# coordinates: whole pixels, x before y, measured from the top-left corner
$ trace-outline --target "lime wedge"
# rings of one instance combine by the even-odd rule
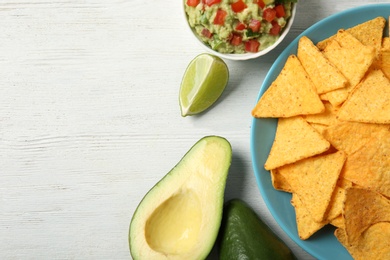
[[[210,54],[204,53],[195,57],[189,64],[184,74],[181,84],[179,99],[181,111],[181,115],[184,117],[188,115],[194,115],[202,112],[210,107],[220,96],[224,90],[228,82],[229,76],[228,68],[225,62],[220,58]]]

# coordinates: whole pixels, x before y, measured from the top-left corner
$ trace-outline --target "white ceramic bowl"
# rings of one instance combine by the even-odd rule
[[[190,26],[188,22],[187,16],[185,10],[185,5],[183,0],[182,1],[182,10],[187,27],[190,32],[196,40],[206,51],[219,57],[231,60],[247,60],[256,58],[262,56],[266,54],[276,47],[279,43],[283,41],[283,40],[290,30],[294,20],[296,12],[297,3],[292,3],[291,14],[290,18],[288,20],[286,25],[283,29],[282,33],[276,42],[272,45],[261,51],[254,53],[233,54],[221,53],[216,51],[211,48],[201,40]]]

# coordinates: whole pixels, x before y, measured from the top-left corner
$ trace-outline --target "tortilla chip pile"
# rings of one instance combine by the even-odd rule
[[[264,167],[270,171],[273,187],[278,190],[292,193],[291,203],[295,209],[298,235],[301,239],[306,240],[323,227],[330,224],[336,227],[335,236],[355,259],[390,259],[390,37],[383,34],[387,19],[378,17],[348,29],[340,29],[332,36],[315,44],[306,36],[300,38],[296,55],[289,56],[281,72],[260,99],[252,111],[252,115],[257,118],[279,118],[274,141]]]

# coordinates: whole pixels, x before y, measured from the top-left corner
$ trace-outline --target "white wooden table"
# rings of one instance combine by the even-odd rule
[[[287,237],[271,216],[260,195],[252,169],[250,150],[251,111],[266,73],[283,48],[300,33],[314,23],[334,13],[360,5],[388,1],[346,0],[299,0],[296,19],[291,32],[280,46],[264,57],[249,61],[226,61],[230,70],[230,82],[217,104],[201,116],[181,118],[178,100],[178,92],[183,73],[190,60],[204,51],[186,30],[181,10],[181,1],[100,0],[29,0],[0,0],[0,259],[130,259],[127,235],[131,217],[144,194],[176,164],[184,154],[197,140],[206,135],[221,135],[231,142],[234,154],[224,199],[240,198],[249,203],[264,220],[292,249],[299,259],[313,259]]]

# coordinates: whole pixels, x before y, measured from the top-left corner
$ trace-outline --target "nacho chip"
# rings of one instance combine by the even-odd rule
[[[330,224],[334,226],[334,227],[341,228],[343,229],[344,227],[344,220],[341,214],[340,215],[330,221]]]
[[[351,254],[356,260],[375,259],[390,259],[390,222],[380,222],[369,227],[361,236],[356,244],[352,246],[350,244],[348,247]]]
[[[382,38],[383,36],[386,19],[382,17],[378,17],[371,20],[361,24],[347,31],[360,41],[363,44],[367,46],[371,46],[378,50],[381,48]]]
[[[325,218],[325,214],[328,208],[334,190],[346,157],[343,152],[337,152],[332,154],[322,155],[305,159],[279,168],[279,173],[284,176],[294,192],[298,195],[302,202],[310,213],[313,219],[318,222],[322,222]]]
[[[350,250],[350,249],[347,239],[347,235],[344,228],[337,228],[334,233],[339,242],[351,253],[349,250]]]
[[[388,79],[390,79],[390,38],[388,37],[386,38],[384,38],[381,51],[380,50],[379,59],[380,67]]]
[[[390,198],[390,161],[389,157],[390,151],[390,132],[382,132],[371,138],[367,143],[352,154],[348,156],[342,173],[343,177],[362,187],[376,191]]]
[[[347,240],[347,235],[344,228],[337,228],[334,233],[334,234],[338,240],[348,251],[353,258],[353,259],[358,260],[365,260],[364,255],[363,251],[362,253],[359,247],[350,245]]]
[[[324,53],[331,58],[333,62],[347,78],[352,86],[356,86],[364,76],[368,69],[371,65],[376,56],[375,50],[373,47],[364,45],[348,32],[343,30],[339,30],[336,36],[336,40],[341,47],[342,50],[336,49],[336,54],[329,53],[331,49],[326,49]],[[341,55],[343,60],[338,59],[337,55]],[[349,64],[342,64],[343,61],[349,62]]]
[[[348,154],[352,154],[367,143],[371,138],[379,133],[388,131],[390,126],[383,125],[362,123],[356,122],[349,122],[340,122],[337,124],[328,127],[323,131],[323,135],[331,144],[333,146],[337,149],[345,152]]]
[[[339,34],[344,34],[340,38],[340,42],[335,40],[330,43],[324,51],[325,57],[329,59],[342,73],[349,81],[349,85],[345,88],[335,90],[326,93],[326,95],[332,105],[336,107],[343,103],[347,98],[352,89],[357,85],[364,76],[366,72],[373,62],[376,54],[374,48],[366,46],[355,40],[352,48],[350,44],[344,43],[346,38],[354,38],[344,31],[339,31]]]
[[[326,125],[314,123],[309,123],[319,134],[323,135],[323,133],[328,126]]]
[[[337,183],[337,186],[341,188],[345,189],[349,188],[353,186],[353,183],[350,181],[346,179],[342,176],[341,175]]]
[[[386,21],[383,17],[377,17],[375,18],[347,29],[346,31],[351,34],[363,44],[367,46],[371,46],[379,50],[382,41],[383,33]],[[324,50],[329,42],[333,40],[335,36],[332,36],[328,38],[317,43],[317,47],[321,50]]]
[[[348,244],[353,245],[357,243],[362,233],[370,226],[380,222],[390,222],[390,200],[376,192],[360,188],[350,188],[346,190],[346,196],[344,206],[344,215],[345,229]]]
[[[363,81],[355,88],[346,102],[341,107],[338,112],[338,118],[341,120],[345,120],[358,122],[375,123],[387,124],[390,123],[390,80],[385,76],[381,70],[371,70]]]
[[[315,86],[318,94],[325,93],[337,89],[346,87],[348,81],[338,69],[327,59],[325,57],[312,42],[308,37],[304,36],[300,38],[298,46],[297,55],[302,64]]]
[[[268,171],[290,163],[319,154],[329,149],[330,145],[325,139],[300,116],[289,118],[279,118],[275,136],[275,138],[270,153],[264,166]]]
[[[329,99],[326,93],[321,94],[319,95],[321,100],[324,101],[328,101],[329,103]]]
[[[361,253],[360,259],[390,259],[390,222],[381,222],[369,227],[364,233],[358,245],[360,255]]]
[[[329,126],[332,125],[336,124],[338,121],[337,117],[336,116],[336,111],[334,107],[328,102],[323,102],[324,104],[325,110],[324,112],[312,115],[308,115],[304,116],[304,118],[307,122],[312,123],[320,124]]]
[[[312,82],[298,59],[295,55],[291,55],[287,60],[285,65],[278,77],[276,79],[262,96],[252,111],[252,115],[257,118],[268,117],[290,117],[298,115],[314,114],[323,112],[325,108],[318,95]]]
[[[295,209],[298,235],[300,239],[305,240],[309,238],[316,232],[319,230],[328,223],[327,221],[317,222],[313,219],[310,213],[302,202],[297,194],[293,193],[291,202]]]
[[[335,40],[339,43],[341,47],[346,48],[354,48],[362,46],[362,43],[351,34],[346,31],[342,29],[340,29],[335,36],[337,36],[333,39]]]
[[[382,49],[385,50],[389,50],[390,48],[390,37],[384,37],[382,41]]]
[[[280,174],[279,175],[278,169],[273,169],[270,171],[272,184],[274,188],[274,189],[286,192],[292,193],[292,191],[291,187],[288,183],[286,179]]]
[[[345,197],[345,189],[342,188],[338,186],[336,186],[333,193],[331,200],[328,207],[327,218],[330,221],[342,214],[343,205]]]

